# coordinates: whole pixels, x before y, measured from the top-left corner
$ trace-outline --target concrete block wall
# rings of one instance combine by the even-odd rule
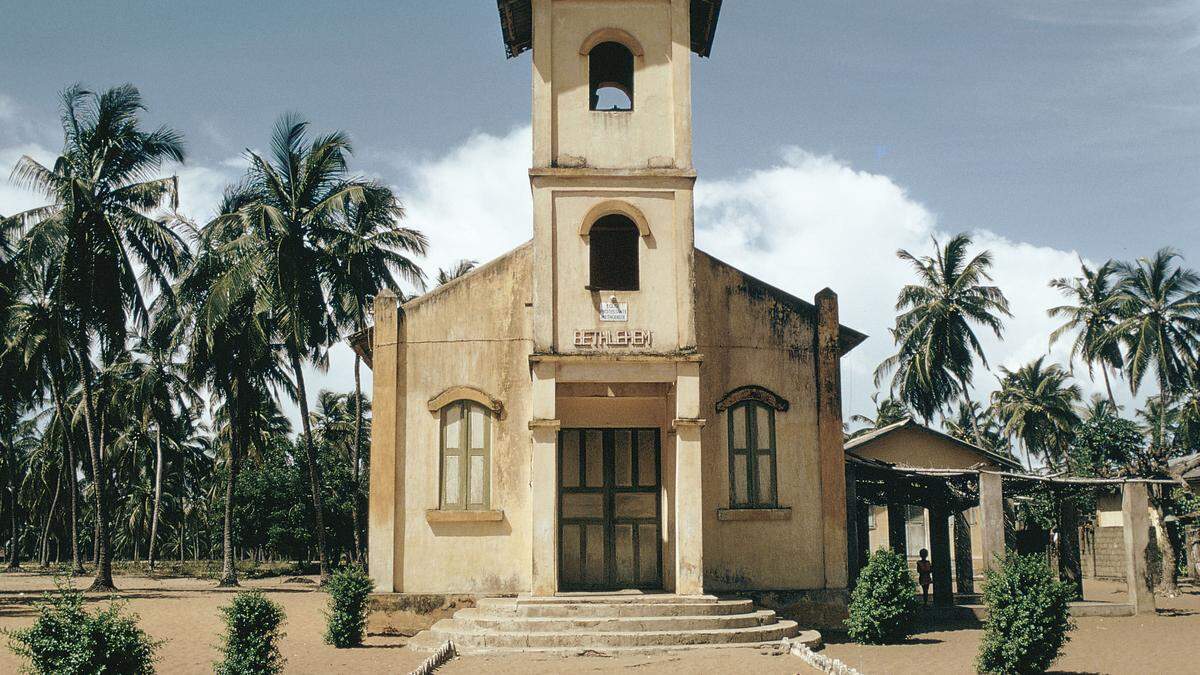
[[[1081,545],[1084,576],[1095,578],[1125,580],[1125,547],[1122,527],[1094,527],[1081,530]]]

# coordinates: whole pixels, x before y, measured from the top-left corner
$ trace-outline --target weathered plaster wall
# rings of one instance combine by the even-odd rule
[[[535,5],[534,128],[549,134],[535,133],[535,166],[550,166],[636,169],[690,166],[690,42],[687,0],[632,0],[616,3],[599,0],[542,0]],[[619,29],[633,37],[642,54],[635,56],[633,111],[607,112],[589,110],[589,59],[581,51],[590,35],[601,29]],[[539,153],[541,143],[550,146]],[[539,163],[539,155],[551,161]]]
[[[686,183],[687,189],[675,190],[666,180],[651,186],[642,181],[635,181],[614,189],[555,189],[553,193],[555,296],[555,342],[559,353],[586,351],[574,347],[574,332],[581,329],[653,331],[653,342],[649,349],[607,349],[608,353],[642,351],[662,353],[674,351],[685,344],[690,331],[680,327],[690,311],[690,275],[680,272],[689,262],[678,253],[691,248],[691,182]],[[641,211],[651,232],[639,238],[639,291],[589,291],[590,269],[588,239],[580,234],[581,229],[594,214],[593,209],[616,199]],[[599,305],[613,297],[629,306],[629,321],[624,323],[603,323],[599,317]]]
[[[936,434],[928,433],[916,428],[907,427],[894,430],[869,442],[851,449],[851,452],[864,457],[904,466],[925,468],[966,469],[985,463],[987,468],[998,468],[994,463],[990,462],[983,456]]]
[[[704,553],[706,590],[757,589],[817,589],[825,587],[822,514],[813,350],[814,318],[796,312],[743,273],[698,251],[695,256],[697,349],[705,357],[701,367],[702,414],[709,419],[703,433],[704,481]],[[780,505],[792,509],[788,520],[718,521],[716,510],[730,506],[727,423],[724,412],[716,413],[715,403],[729,391],[745,384],[763,386],[790,401],[789,411],[776,414],[778,493]]]
[[[531,416],[529,362],[531,347],[528,303],[530,296],[530,248],[527,244],[460,279],[405,305],[407,364],[404,392],[408,410],[404,440],[404,538],[396,557],[403,560],[403,593],[527,593],[531,582],[531,556],[529,494],[530,441],[528,424]],[[427,410],[427,401],[449,388],[466,385],[479,389],[504,403],[503,415],[493,423],[491,470],[491,508],[505,512],[501,522],[429,523],[425,511],[438,508],[440,495],[439,444],[440,416]]]

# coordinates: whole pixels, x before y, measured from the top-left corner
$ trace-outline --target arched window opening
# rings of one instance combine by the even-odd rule
[[[440,507],[444,510],[488,510],[490,501],[490,462],[492,411],[477,402],[460,399],[441,408],[441,492]]]
[[[589,289],[600,291],[633,291],[639,289],[639,231],[633,221],[625,215],[613,214],[602,217],[594,223],[589,232],[590,278]]]
[[[590,109],[594,111],[632,111],[634,91],[634,57],[630,49],[619,43],[610,41],[597,44],[589,54],[590,90]]]
[[[778,506],[776,458],[775,409],[756,400],[744,400],[727,409],[730,488],[730,498],[731,508],[772,508]]]

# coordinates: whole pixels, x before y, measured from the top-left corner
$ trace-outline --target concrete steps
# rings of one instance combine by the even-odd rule
[[[778,619],[773,611],[756,609],[751,602],[743,600],[721,600],[712,596],[677,596],[665,594],[583,594],[538,598],[489,598],[480,600],[476,608],[463,609],[413,638],[410,648],[432,650],[450,640],[462,653],[526,651],[576,653],[589,650],[608,652],[657,651],[691,647],[752,645],[796,638],[801,631],[795,622]],[[809,630],[801,639],[813,645],[821,643],[819,634]]]

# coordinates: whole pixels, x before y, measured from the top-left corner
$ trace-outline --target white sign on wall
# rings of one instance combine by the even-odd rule
[[[628,321],[628,303],[608,302],[601,301],[600,306],[600,320],[604,322],[624,322]]]

